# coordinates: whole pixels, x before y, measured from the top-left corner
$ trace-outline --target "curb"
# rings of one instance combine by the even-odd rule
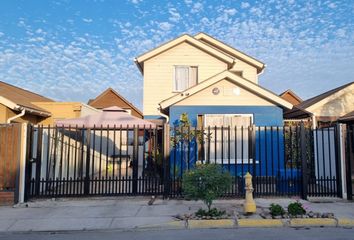
[[[242,227],[282,227],[284,226],[284,222],[282,220],[276,219],[238,219],[237,222],[237,226]]]
[[[336,227],[337,225],[337,220],[332,218],[318,218],[309,219],[311,218],[307,218],[305,219],[291,219],[289,222],[289,226],[292,227],[314,227],[312,226],[322,227],[326,226],[327,227]]]
[[[354,219],[342,218],[343,219],[327,218],[307,218],[305,219],[235,219],[237,220],[230,219],[208,220],[187,220],[179,221],[181,220],[172,221],[167,223],[154,225],[149,225],[138,227],[140,229],[207,229],[205,228],[213,229],[222,228],[220,229],[231,228],[264,228],[287,227],[297,228],[300,227],[354,227]]]
[[[167,223],[159,224],[146,225],[142,226],[136,228],[138,229],[164,229],[169,230],[186,229],[187,227],[187,222],[185,221],[174,220],[176,221],[165,222]]]
[[[354,219],[345,218],[341,218],[337,220],[338,224],[337,226],[344,227],[354,227]]]
[[[209,228],[233,228],[235,227],[235,223],[234,220],[230,219],[222,219],[218,220],[188,220],[188,228],[190,229]]]

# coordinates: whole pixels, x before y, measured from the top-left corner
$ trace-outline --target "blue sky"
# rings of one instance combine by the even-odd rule
[[[244,52],[266,63],[266,70],[260,77],[260,84],[278,94],[291,87],[300,97],[305,99],[354,80],[354,0],[330,1],[322,0],[310,1],[282,0],[260,1],[187,0],[181,1],[131,0],[77,0],[73,1],[25,0],[1,0],[0,5],[0,80],[34,91],[57,100],[86,102],[97,95],[108,87],[112,87],[142,109],[142,76],[133,61],[135,57],[160,44],[184,33],[194,34],[203,31]]]

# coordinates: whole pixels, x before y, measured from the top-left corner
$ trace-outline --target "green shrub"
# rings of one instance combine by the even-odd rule
[[[214,164],[203,164],[195,166],[195,169],[187,171],[183,174],[182,188],[183,192],[187,198],[194,200],[201,200],[205,203],[208,208],[209,213],[210,212],[212,203],[216,198],[220,197],[230,188],[232,181],[230,174],[227,172],[223,172],[222,168],[218,165]]]
[[[283,207],[278,204],[271,204],[269,210],[270,208],[270,213],[273,217],[276,216],[281,216],[285,214],[285,211]]]
[[[219,210],[215,208],[210,209],[210,211],[206,211],[206,210],[200,208],[195,214],[197,217],[209,216],[210,217],[220,217],[222,216],[227,212]]]
[[[303,208],[302,204],[298,201],[296,202],[290,203],[288,206],[288,213],[293,216],[306,214],[306,210]]]

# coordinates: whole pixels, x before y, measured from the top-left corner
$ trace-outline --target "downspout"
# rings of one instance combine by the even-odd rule
[[[23,108],[20,114],[14,116],[8,119],[7,118],[7,123],[11,123],[12,120],[16,119],[25,115],[25,111],[27,111]]]
[[[166,123],[168,124],[170,119],[169,116],[161,112],[161,108],[162,110],[161,106],[159,109],[158,107],[158,111],[159,111],[161,116],[165,118],[166,118]]]
[[[260,73],[256,74],[258,75],[262,75],[263,74],[265,69],[267,65],[265,63],[264,66]]]

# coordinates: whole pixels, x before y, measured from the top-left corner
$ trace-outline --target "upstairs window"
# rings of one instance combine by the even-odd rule
[[[179,92],[183,91],[197,84],[198,78],[198,67],[194,66],[175,66],[174,81],[174,91]]]

